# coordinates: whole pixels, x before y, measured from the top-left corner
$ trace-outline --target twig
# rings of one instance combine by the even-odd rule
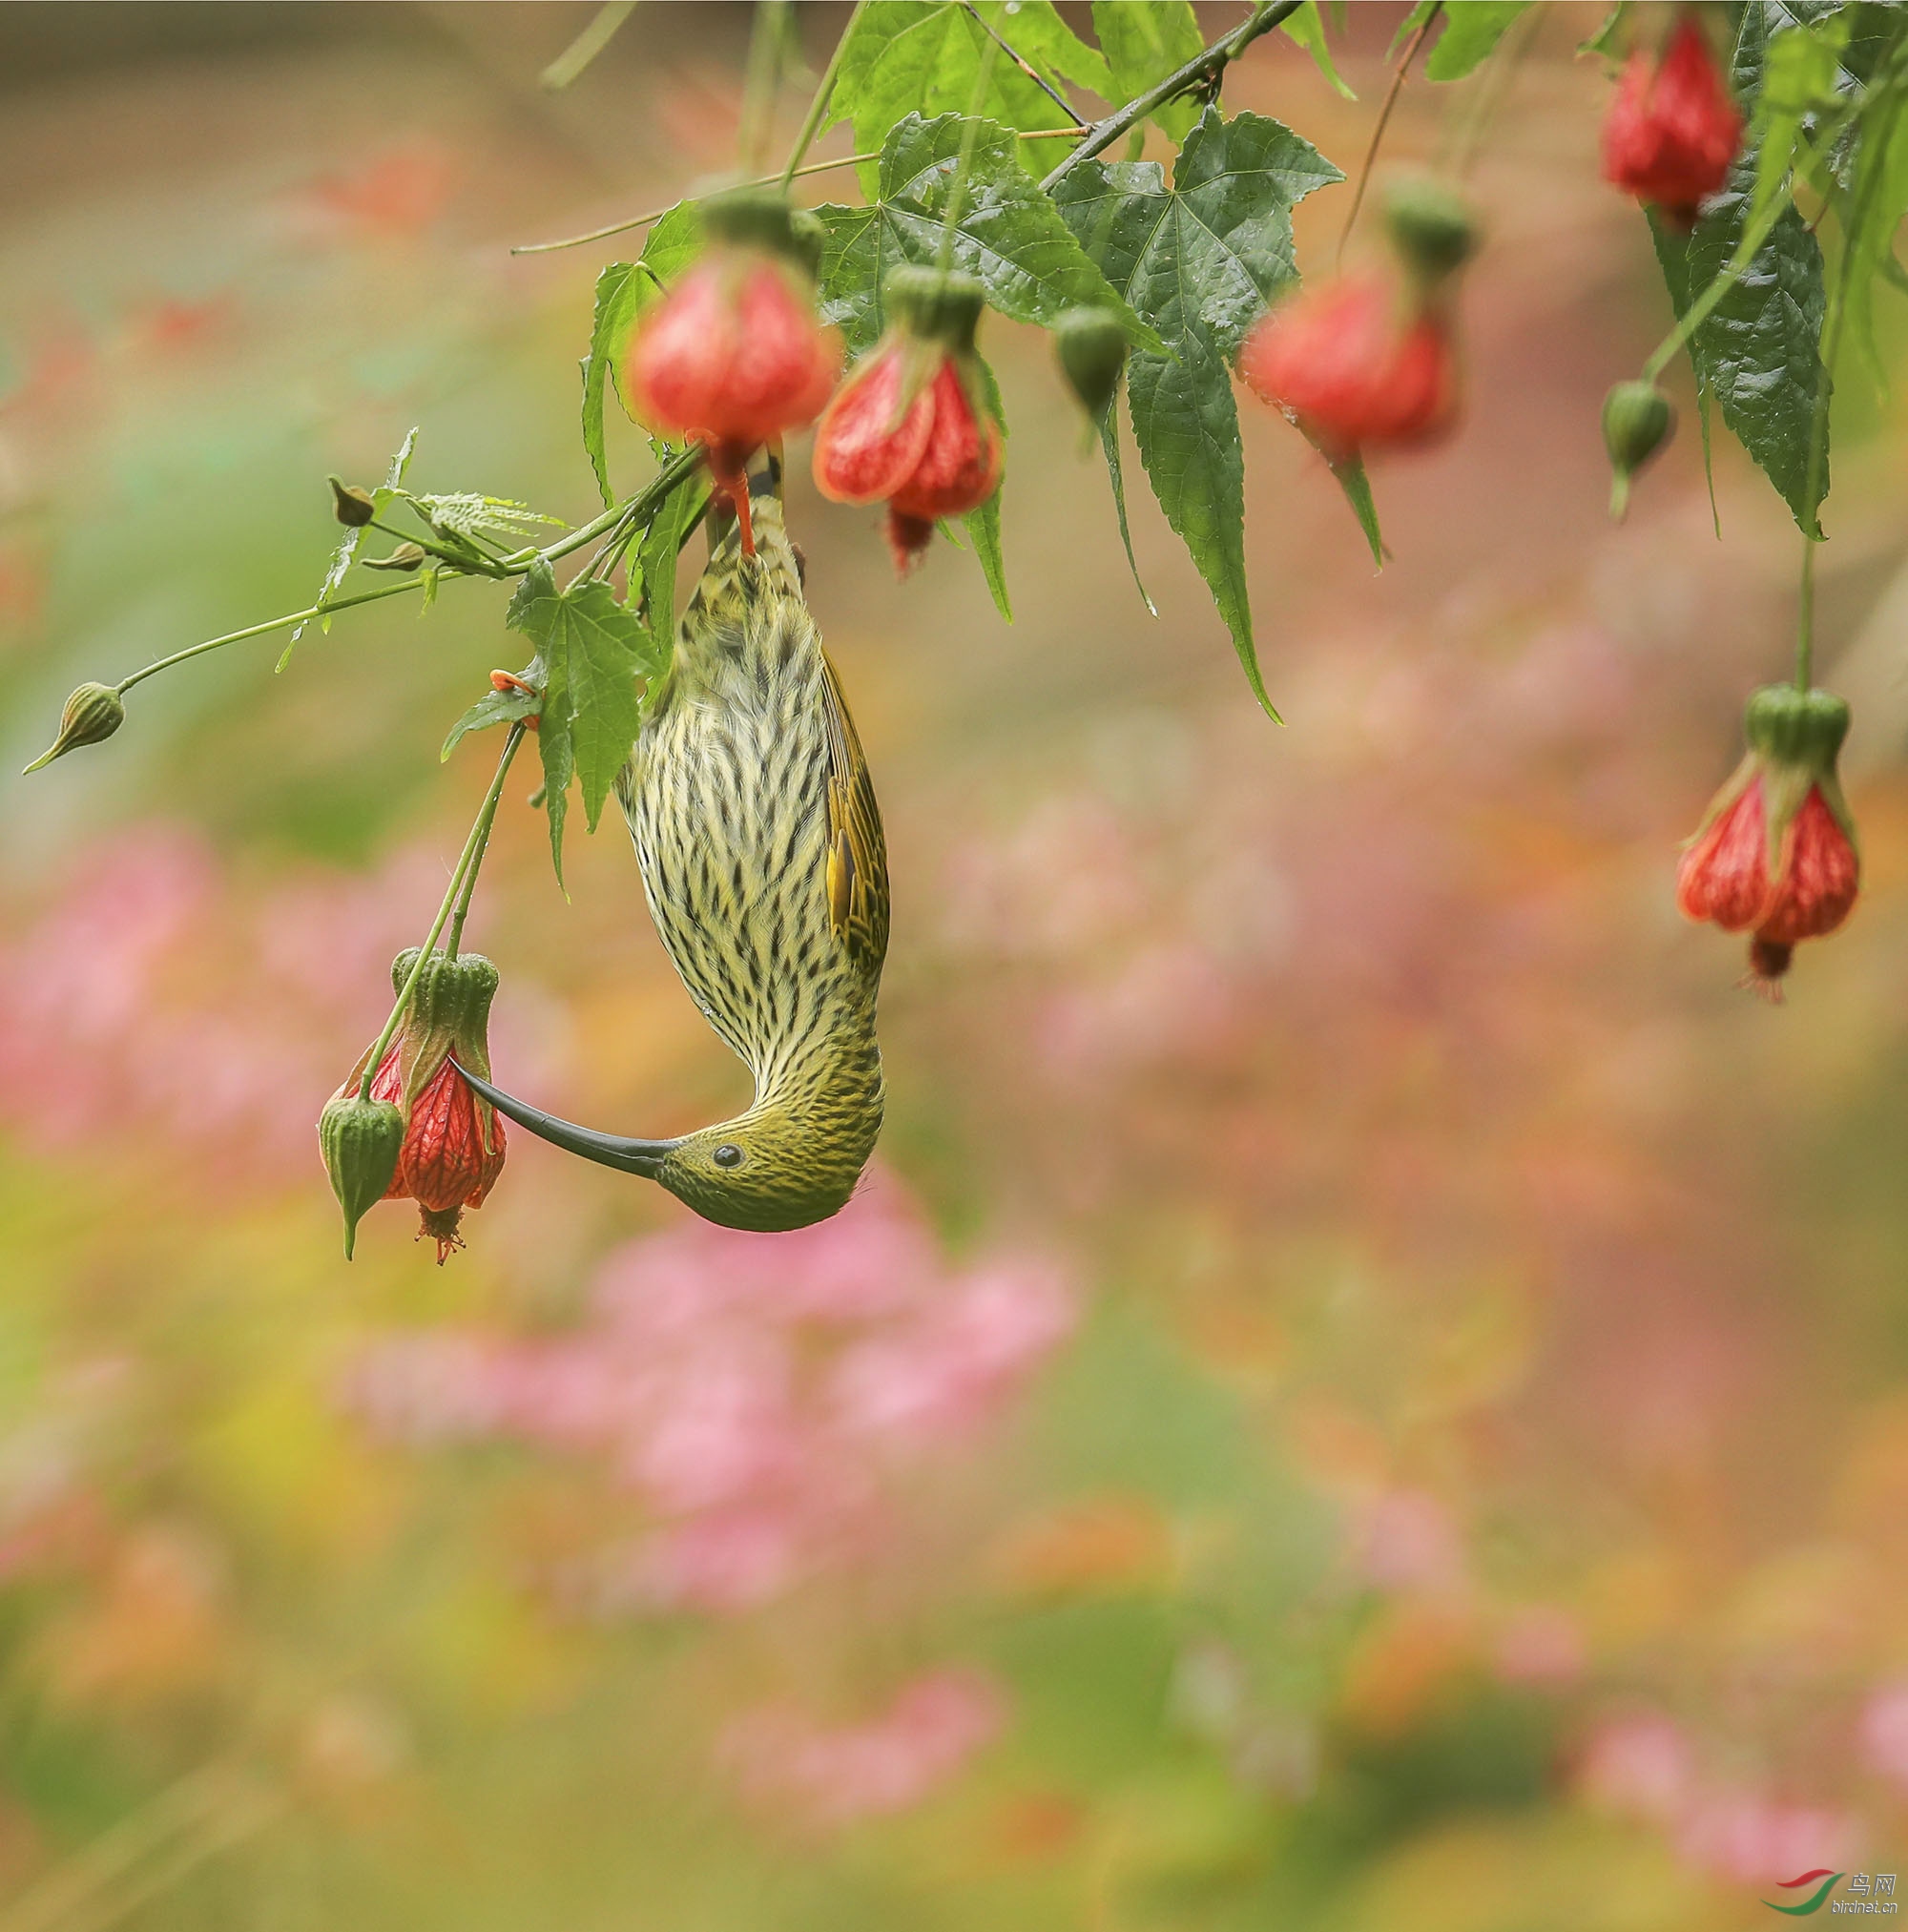
[[[1337,260],[1340,263],[1363,202],[1371,176],[1387,125],[1400,95],[1411,63],[1441,11],[1441,0],[1435,0],[1402,54],[1381,105],[1364,158],[1351,206],[1338,243]]]
[[[369,1098],[373,1080],[407,1008],[426,962],[432,957],[439,939],[468,882],[472,882],[486,847],[505,781],[527,728],[523,719],[512,722],[492,780],[467,839],[433,924],[396,999],[384,1028],[364,1061],[359,1090],[361,1098]]]
[[[1101,154],[1162,104],[1183,93],[1215,85],[1226,66],[1255,39],[1299,10],[1302,0],[1262,0],[1250,17],[1169,76],[1089,130],[1080,146],[1043,179],[1039,186],[1047,194],[1080,162]]]
[[[581,245],[654,223],[680,202],[673,203],[581,235],[539,243],[514,245],[508,252],[514,256],[554,251]],[[764,177],[739,185],[748,187],[785,186],[790,179],[880,160],[880,151],[870,151],[795,167],[787,176]],[[1087,130],[1077,127],[1016,132],[1014,138],[1025,141],[1077,138]]]
[[[972,0],[963,0],[964,10],[1015,65],[1023,74],[1053,101],[1077,128],[1085,130],[1088,124],[1055,88],[1050,84],[1001,35],[986,21],[979,12]]]
[[[858,1],[837,42],[813,96],[788,160],[778,178],[783,189],[802,170],[800,165],[808,148],[817,136],[828,107],[843,55],[862,13],[870,0]]]
[[[634,10],[636,0],[607,0],[593,18],[560,55],[544,68],[539,76],[539,85],[549,91],[559,91],[570,85],[599,54]]]

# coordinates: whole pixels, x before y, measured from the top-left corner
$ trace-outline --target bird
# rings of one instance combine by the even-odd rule
[[[581,1157],[655,1181],[706,1219],[730,1228],[771,1233],[806,1226],[836,1214],[851,1197],[881,1128],[885,1090],[875,1018],[889,933],[889,887],[883,828],[867,763],[836,671],[805,600],[802,561],[787,534],[774,464],[752,481],[753,555],[737,524],[712,537],[709,562],[684,611],[670,666],[653,688],[631,758],[615,780],[655,929],[697,1008],[754,1075],[754,1098],[741,1114],[670,1140],[625,1139],[561,1121],[465,1070],[472,1088],[509,1120]]]

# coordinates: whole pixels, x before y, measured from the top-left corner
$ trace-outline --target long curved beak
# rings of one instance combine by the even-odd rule
[[[462,1067],[453,1059],[451,1063],[473,1090],[507,1118],[561,1149],[606,1167],[650,1179],[657,1179],[663,1157],[678,1144],[674,1141],[623,1138],[595,1132],[560,1119],[509,1095]]]

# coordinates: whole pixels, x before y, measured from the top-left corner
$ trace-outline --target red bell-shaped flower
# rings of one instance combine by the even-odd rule
[[[1238,358],[1238,374],[1259,397],[1292,417],[1328,456],[1337,461],[1366,449],[1432,442],[1454,425],[1459,392],[1454,294],[1459,272],[1476,249],[1478,237],[1471,212],[1462,197],[1434,180],[1410,178],[1392,184],[1385,197],[1385,225],[1400,273],[1393,279],[1368,272],[1344,275],[1306,288],[1266,312],[1248,336]]]
[[[1249,336],[1239,357],[1239,374],[1260,399],[1286,411],[1334,458],[1374,447],[1398,447],[1432,440],[1454,420],[1458,393],[1457,363],[1447,322],[1440,310],[1410,314],[1408,301],[1380,278],[1349,275],[1304,290],[1269,312]]]
[[[1685,226],[1694,221],[1700,202],[1722,187],[1738,148],[1743,122],[1699,25],[1687,14],[1680,19],[1657,66],[1641,51],[1631,53],[1607,114],[1602,135],[1604,178],[1644,202],[1655,203]]]
[[[744,467],[753,449],[814,420],[827,401],[841,365],[840,337],[819,323],[813,311],[813,280],[785,202],[778,197],[745,192],[714,199],[702,211],[710,247],[639,322],[625,370],[625,393],[637,416],[661,433],[690,437],[705,445],[713,476],[736,506],[746,551],[753,551]]]
[[[480,1207],[502,1171],[507,1153],[503,1122],[451,1065],[452,1057],[481,1077],[488,1079],[487,1017],[499,979],[493,964],[479,954],[432,955],[425,964],[403,1020],[373,1075],[369,1098],[396,1106],[404,1119],[404,1134],[394,1173],[383,1197],[414,1199],[421,1209],[420,1236],[435,1240],[440,1266],[463,1242],[458,1231],[462,1209]],[[393,988],[401,992],[418,958],[415,948],[400,954],[392,966]],[[339,1092],[356,1094],[364,1071],[362,1060]]]
[[[1752,931],[1751,982],[1773,994],[1799,940],[1831,934],[1846,921],[1857,897],[1860,867],[1852,821],[1835,767],[1850,721],[1847,702],[1827,692],[1774,685],[1752,696],[1744,717],[1750,751],[1712,802],[1702,826],[1687,846],[1678,870],[1677,904],[1686,916],[1733,931]]]
[[[855,504],[888,502],[888,538],[899,569],[904,571],[926,546],[938,517],[968,513],[987,501],[998,486],[1004,457],[1000,430],[985,403],[983,380],[973,343],[985,292],[973,278],[905,266],[889,275],[882,293],[896,322],[842,384],[821,418],[815,443],[814,474],[818,489],[834,501]]]

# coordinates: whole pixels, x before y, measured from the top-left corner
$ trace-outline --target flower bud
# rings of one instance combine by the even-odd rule
[[[812,280],[818,278],[828,235],[827,226],[814,211],[807,209],[792,209],[789,218],[794,258],[803,268]]]
[[[1469,206],[1457,193],[1428,178],[1411,177],[1393,182],[1384,193],[1384,216],[1387,232],[1400,259],[1420,287],[1427,290],[1444,281],[1466,262],[1478,245],[1477,225]]]
[[[1626,512],[1632,475],[1657,453],[1673,433],[1675,415],[1670,400],[1650,382],[1633,381],[1615,384],[1608,392],[1602,412],[1603,432],[1613,471],[1610,506],[1611,519],[1621,522]]]
[[[363,528],[372,522],[376,512],[375,500],[371,494],[359,487],[346,485],[337,475],[330,475],[327,479],[333,493],[335,517],[339,523],[350,528]]]
[[[1055,329],[1055,348],[1065,378],[1094,426],[1102,423],[1116,392],[1128,351],[1127,335],[1117,316],[1106,308],[1076,308],[1065,312]]]
[[[404,1116],[391,1102],[362,1097],[353,1090],[333,1096],[321,1112],[318,1129],[324,1164],[344,1216],[344,1256],[352,1259],[357,1224],[372,1205],[384,1198],[397,1170],[404,1131]]]
[[[407,541],[401,544],[385,558],[361,559],[365,569],[415,571],[422,566],[427,553],[418,543]]]
[[[89,681],[73,692],[63,708],[58,734],[52,747],[24,769],[23,776],[37,771],[74,747],[104,741],[119,729],[125,715],[123,702],[116,689]]]

